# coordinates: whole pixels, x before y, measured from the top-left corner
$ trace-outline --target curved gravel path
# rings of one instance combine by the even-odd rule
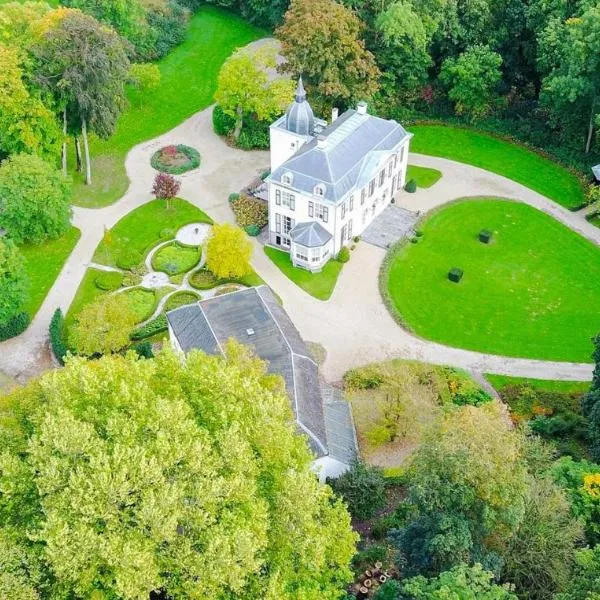
[[[322,344],[328,352],[323,371],[328,380],[337,380],[349,368],[373,361],[396,357],[410,358],[438,364],[446,364],[474,371],[547,379],[586,380],[591,378],[592,365],[509,358],[456,349],[416,338],[395,323],[382,302],[378,288],[378,272],[386,251],[361,243],[353,253],[352,259],[344,268],[331,299],[325,303],[314,299],[286,278],[265,255],[258,241],[254,240],[255,248],[253,263],[257,271],[281,297],[287,311],[305,339]],[[83,232],[80,239],[28,330],[20,336],[0,344],[0,370],[22,381],[52,366],[48,350],[47,335],[50,318],[57,307],[67,311],[104,232],[126,214],[151,199],[150,189],[154,174],[149,158],[157,148],[169,144],[183,143],[197,148],[203,156],[200,168],[182,176],[181,196],[205,211],[217,222],[234,222],[227,200],[228,194],[242,188],[269,164],[268,152],[244,152],[230,147],[212,132],[212,107],[198,113],[167,134],[133,148],[127,156],[126,167],[131,183],[126,195],[118,203],[102,209],[74,208],[74,224]],[[571,228],[600,245],[600,230],[587,223],[581,214],[570,212],[537,193],[508,179],[480,169],[445,159],[413,154],[410,163],[436,168],[443,172],[443,178],[430,189],[400,196],[398,204],[414,210],[425,211],[460,197],[471,196],[496,196],[518,199],[550,214]]]

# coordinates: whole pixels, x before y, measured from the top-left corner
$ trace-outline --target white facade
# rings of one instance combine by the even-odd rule
[[[359,236],[390,203],[396,194],[405,185],[408,160],[410,134],[397,135],[398,142],[390,147],[365,153],[356,160],[361,160],[360,174],[344,194],[336,198],[326,189],[332,183],[316,179],[310,180],[310,174],[302,173],[302,186],[295,185],[295,179],[301,179],[291,166],[286,172],[286,163],[295,164],[294,157],[304,145],[313,142],[310,151],[314,154],[313,159],[317,160],[329,151],[328,144],[335,137],[335,144],[343,143],[345,131],[341,128],[329,137],[325,128],[321,136],[302,135],[286,130],[284,115],[271,126],[271,175],[268,179],[269,244],[289,252],[294,264],[317,272],[331,258],[336,256],[342,247],[350,244],[355,237]],[[308,248],[299,246],[293,242],[291,233],[295,225],[315,221],[331,234],[331,240],[322,248]],[[366,105],[362,104],[347,118],[349,134],[355,133],[360,125],[352,126],[351,118],[363,124],[370,118],[366,113]],[[307,191],[307,180],[311,182]]]

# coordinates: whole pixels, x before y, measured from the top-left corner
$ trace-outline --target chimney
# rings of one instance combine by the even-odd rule
[[[337,107],[333,107],[335,108],[332,108],[331,121],[332,123],[335,122],[339,115],[339,110]]]
[[[327,137],[323,135],[318,135],[317,138],[317,147],[321,149],[322,149],[326,148],[327,144]]]
[[[363,101],[359,101],[357,105],[357,113],[363,115],[367,113],[367,103]]]

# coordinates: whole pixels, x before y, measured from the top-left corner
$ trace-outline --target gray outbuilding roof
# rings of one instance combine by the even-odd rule
[[[232,338],[249,347],[262,359],[268,361],[269,372],[283,376],[299,430],[307,436],[313,453],[318,457],[330,454],[326,421],[326,410],[323,399],[318,368],[295,326],[270,289],[264,285],[212,298],[168,312],[167,317],[172,332],[183,351],[198,349],[214,355],[221,354],[223,345]],[[356,446],[354,442],[347,448],[339,450],[340,442],[336,436],[335,451],[339,456],[356,455]]]
[[[387,120],[351,109],[347,111],[322,131],[321,136],[327,139],[321,148],[316,137],[306,143],[289,159],[277,168],[270,176],[270,180],[280,183],[283,173],[293,173],[293,188],[311,195],[319,182],[325,185],[324,199],[334,202],[340,199],[353,189],[361,188],[374,176],[373,170],[384,155],[392,151],[402,142],[412,136],[400,124],[393,120]]]
[[[322,247],[332,239],[332,235],[319,223],[315,221],[296,224],[290,232],[291,239],[296,243],[308,248]]]

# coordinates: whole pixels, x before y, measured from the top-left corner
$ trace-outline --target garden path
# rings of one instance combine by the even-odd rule
[[[328,352],[323,371],[328,380],[338,380],[347,369],[369,362],[394,357],[410,358],[438,364],[448,364],[471,370],[546,379],[585,380],[591,378],[592,365],[517,359],[460,350],[417,338],[395,324],[383,303],[378,290],[378,272],[386,251],[361,242],[353,253],[351,261],[344,268],[332,297],[326,302],[314,299],[285,277],[265,255],[259,243],[255,240],[254,268],[280,296],[290,316],[306,340],[322,344]],[[0,370],[23,381],[51,366],[47,340],[49,322],[56,308],[67,311],[106,228],[110,228],[123,216],[151,199],[150,188],[154,175],[149,158],[160,146],[182,143],[195,147],[201,152],[202,162],[198,169],[182,176],[181,196],[206,212],[217,222],[234,221],[227,200],[229,192],[239,190],[264,169],[269,163],[268,152],[245,152],[231,148],[212,131],[212,109],[208,108],[198,113],[168,133],[133,148],[127,156],[126,167],[131,183],[127,192],[119,202],[102,209],[74,208],[74,224],[81,230],[82,236],[28,330],[20,336],[0,344]],[[432,188],[411,195],[402,193],[398,203],[411,209],[424,211],[459,197],[470,196],[498,196],[519,199],[552,215],[576,231],[600,244],[600,232],[579,215],[570,212],[531,190],[502,177],[471,166],[429,156],[411,155],[411,163],[441,169],[445,176]]]

